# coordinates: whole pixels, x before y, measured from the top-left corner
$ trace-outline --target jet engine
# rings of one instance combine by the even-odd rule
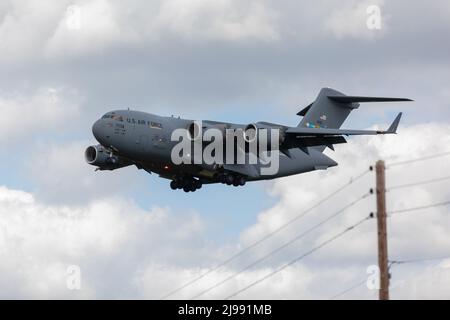
[[[274,124],[267,123],[261,122],[256,123],[248,124],[245,128],[243,132],[245,142],[249,143],[253,143],[256,139],[260,139],[265,138],[265,141],[267,141],[267,150],[271,150],[272,143],[272,139],[271,130],[278,130],[278,146],[282,146],[282,145],[285,140],[285,133],[286,127]]]
[[[210,123],[207,121],[193,121],[188,125],[187,129],[188,139],[191,141],[197,141],[202,140],[203,136],[206,130],[213,129],[220,131],[223,138],[224,136],[225,138],[226,130],[226,125],[222,124],[214,123]]]
[[[188,125],[187,130],[188,139],[191,141],[196,141],[201,140],[202,136],[202,129],[200,125],[200,122],[194,121]]]
[[[123,167],[129,165],[129,163],[120,157],[115,155],[111,155],[111,153],[101,145],[97,145],[95,146],[89,146],[85,151],[85,159],[88,164],[95,166],[97,166],[99,170],[112,170]]]

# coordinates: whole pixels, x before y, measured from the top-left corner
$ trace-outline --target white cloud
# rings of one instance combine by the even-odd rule
[[[166,208],[154,208],[150,211],[142,210],[131,202],[115,199],[107,199],[93,202],[82,207],[46,205],[38,201],[29,193],[0,187],[0,285],[3,289],[0,294],[4,298],[83,298],[118,297],[134,287],[133,279],[148,261],[181,261],[190,259],[186,254],[179,254],[173,249],[192,251],[189,245],[191,239],[202,233],[203,225],[196,215],[175,219]],[[82,276],[82,291],[71,291],[66,288],[67,268],[71,265],[81,266]]]
[[[68,6],[62,14],[57,27],[53,34],[48,40],[45,47],[46,55],[50,57],[59,56],[74,56],[82,54],[96,53],[114,44],[123,43],[127,43],[140,40],[131,28],[126,24],[120,24],[118,17],[122,12],[121,8],[110,1],[104,0],[96,0]],[[133,20],[128,22],[133,24]]]
[[[384,1],[380,0],[376,1],[372,0],[367,1],[349,1],[345,2],[338,8],[333,11],[325,23],[325,28],[333,33],[338,39],[348,37],[366,39],[372,39],[384,34],[388,27],[387,21],[389,16],[384,12],[383,7]],[[380,12],[376,11],[376,15],[380,14],[381,21],[376,29],[369,29],[367,22],[374,17],[375,12],[372,10],[367,11],[370,6],[375,6],[380,9]],[[373,23],[369,24],[373,27]]]
[[[74,134],[90,137],[91,114],[98,116],[108,104],[145,105],[150,110],[160,104],[195,112],[202,104],[211,115],[222,112],[220,106],[239,105],[234,109],[247,115],[261,114],[260,106],[276,105],[276,112],[263,111],[269,118],[286,119],[288,113],[283,106],[306,102],[322,84],[342,87],[349,93],[400,94],[417,99],[416,109],[408,111],[410,121],[448,118],[446,42],[441,41],[449,22],[449,1],[439,1],[434,4],[407,1],[389,2],[328,1],[313,5],[307,2],[174,0],[162,1],[47,1],[43,3],[19,0],[0,2],[0,61],[2,69],[0,103],[0,144],[16,143],[21,151],[4,148],[12,176],[26,177],[14,183],[33,192],[0,188],[0,286],[7,297],[50,298],[158,297],[202,272],[219,257],[225,258],[236,248],[250,244],[291,218],[379,158],[393,160],[439,153],[449,145],[449,126],[444,124],[423,124],[408,128],[401,127],[399,136],[353,139],[330,154],[340,162],[340,166],[321,173],[311,173],[274,181],[266,190],[276,204],[260,214],[255,224],[242,231],[239,241],[215,246],[204,238],[204,224],[200,218],[164,208],[144,210],[130,200],[124,200],[124,190],[138,185],[148,177],[132,168],[97,174],[84,162],[83,152],[88,142],[70,141],[75,117],[82,121]],[[327,298],[365,277],[365,268],[376,261],[376,238],[372,221],[238,297],[243,298]],[[447,208],[436,208],[428,211],[399,215],[389,220],[391,258],[400,259],[445,255],[450,244]],[[205,296],[221,298],[251,282],[374,210],[374,200],[370,197],[292,247]],[[356,198],[375,183],[368,174],[364,179],[287,230],[228,267],[181,293],[180,297],[189,297],[232,273]],[[447,268],[442,265],[403,266],[393,269],[393,297],[449,297]],[[445,182],[388,193],[388,207],[398,209],[449,199],[449,189]],[[388,183],[392,185],[445,175],[448,170],[448,157],[403,168],[393,168],[388,171]],[[84,281],[82,292],[70,292],[65,288],[66,269],[69,264],[81,264]],[[366,29],[366,9],[369,4],[381,4],[384,29],[375,33]],[[80,28],[71,28],[67,9],[74,4],[81,8]],[[374,297],[363,286],[344,297]],[[66,87],[77,87],[88,100],[80,113],[80,95]],[[358,39],[373,38],[372,34],[381,35],[376,44]],[[348,46],[341,46],[332,37],[349,40]],[[380,117],[382,108],[369,111]],[[292,100],[279,103],[290,93]],[[18,90],[25,85],[32,93]],[[258,195],[247,201],[259,201]]]
[[[205,265],[215,265],[211,256],[219,261],[229,257],[233,246],[222,244],[212,246],[209,241],[202,240],[207,226],[197,215],[175,214],[166,208],[154,208],[150,211],[140,208],[132,202],[113,197],[100,198],[77,205],[50,205],[37,199],[32,193],[0,187],[0,286],[7,288],[4,297],[50,298],[95,298],[116,297],[157,298],[206,271]],[[435,153],[449,145],[450,129],[448,125],[431,124],[402,128],[397,136],[357,138],[338,148],[333,155],[341,165],[326,172],[307,174],[276,180],[267,191],[278,199],[275,205],[261,213],[257,223],[243,230],[240,243],[234,243],[234,248],[249,245],[348,181],[348,177],[360,173],[379,157],[385,158],[391,162]],[[326,299],[367,277],[366,266],[376,263],[376,241],[375,224],[372,220],[273,277],[240,294],[235,298],[311,298]],[[396,260],[448,256],[450,222],[446,208],[434,208],[421,212],[399,215],[388,219],[390,258]],[[373,176],[367,176],[269,241],[264,243],[239,259],[173,296],[177,298],[191,298],[203,290],[227,277],[286,241],[312,226],[373,187]],[[276,267],[305,252],[374,211],[375,199],[369,198],[283,251],[205,295],[201,298],[223,298],[269,273]],[[393,269],[393,298],[449,298],[448,284],[450,275],[444,263],[437,266],[399,266]],[[399,209],[441,201],[450,198],[450,190],[444,182],[388,192],[388,210]],[[388,186],[443,176],[450,169],[448,158],[437,158],[430,161],[397,168],[393,167],[387,171]],[[67,266],[74,264],[82,267],[82,291],[66,290]],[[362,285],[342,298],[373,298],[377,294]],[[58,156],[50,156],[49,164],[58,165]],[[71,177],[74,183],[80,183],[80,174]],[[64,174],[64,170],[56,170],[58,175]],[[70,192],[60,187],[61,193]],[[67,148],[77,150],[76,145]],[[417,278],[417,272],[424,274]]]
[[[192,41],[214,40],[227,41],[253,40],[258,41],[272,41],[278,38],[275,22],[276,18],[273,9],[269,8],[267,3],[255,1],[246,2],[221,0],[217,1],[199,0],[189,1],[181,0],[157,1],[142,3],[135,2],[125,3],[106,0],[84,1],[47,1],[45,5],[38,5],[25,1],[5,1],[0,10],[0,39],[0,48],[2,52],[0,59],[8,62],[39,58],[43,56],[48,58],[67,57],[100,53],[107,48],[123,45],[127,46],[164,38],[169,35]]]
[[[268,8],[263,2],[250,1],[250,2],[219,0],[220,1],[196,0],[192,1],[178,0],[169,0],[162,3],[160,12],[156,17],[154,24],[155,28],[160,31],[168,30],[189,40],[197,41],[202,39],[231,40],[256,40],[271,41],[278,38],[278,34],[274,24],[275,20],[275,16],[272,10]]]
[[[0,61],[13,62],[20,61],[25,58],[35,57],[40,55],[43,44],[50,35],[54,27],[53,23],[58,19],[58,14],[64,6],[63,1],[47,1],[44,3],[38,3],[34,1],[8,1],[1,1],[0,8],[0,50],[2,53],[0,56]]]
[[[45,142],[39,143],[29,155],[30,161],[26,163],[27,176],[37,185],[36,196],[40,199],[53,203],[67,203],[65,204],[85,203],[92,199],[102,198],[125,192],[131,188],[138,186],[141,188],[145,188],[144,182],[149,180],[149,174],[145,172],[137,172],[137,168],[132,166],[116,171],[95,171],[95,167],[87,164],[84,158],[84,151],[90,145],[98,144],[93,140],[89,141],[68,142],[58,144]],[[126,185],[123,181],[127,181]]]
[[[283,273],[278,274],[269,281],[262,283],[248,292],[236,298],[261,299],[287,299],[296,297],[311,298],[313,297],[308,287],[314,279],[314,270],[311,270],[301,265],[297,265],[286,269]],[[223,299],[227,297],[232,293],[264,276],[273,270],[269,267],[263,267],[246,272],[211,291],[203,295],[197,296],[203,291],[213,285],[234,274],[234,270],[226,268],[208,275],[206,280],[202,280],[197,282],[169,298],[180,299],[191,299],[195,297],[198,299]],[[149,266],[142,274],[139,280],[141,293],[144,297],[152,299],[159,299],[169,292],[190,280],[197,277],[207,271],[206,269],[191,269],[165,268]],[[154,289],[159,288],[159,292]]]
[[[47,87],[43,87],[28,95],[17,92],[16,93],[0,96],[0,113],[3,115],[0,118],[0,142],[4,143],[11,142],[28,135],[34,136],[38,133],[41,134],[55,128],[61,128],[72,122],[78,116],[79,108],[77,103],[80,98],[73,90],[61,88]]]
[[[420,157],[443,152],[450,146],[450,125],[426,124],[409,127],[402,127],[397,136],[373,137],[366,137],[351,139],[348,144],[337,147],[336,153],[328,152],[340,165],[322,173],[299,175],[277,180],[269,191],[280,200],[273,206],[259,215],[258,222],[242,233],[242,243],[249,245],[284,223],[295,217],[340,186],[348,182],[349,177],[355,176],[364,171],[378,159],[386,159],[387,163],[395,161]],[[438,257],[450,254],[450,238],[449,234],[450,222],[446,207],[436,207],[421,212],[400,214],[389,219],[389,242],[391,259],[411,259],[423,257]],[[317,266],[330,265],[344,268],[360,266],[362,278],[368,264],[376,262],[376,242],[375,224],[368,222],[339,240],[316,253],[310,259]],[[306,230],[312,226],[345,206],[374,187],[374,176],[370,174],[315,210],[309,213],[257,250],[254,256],[262,255],[279,244]],[[294,246],[276,258],[282,261],[306,251],[313,246],[321,243],[375,210],[375,201],[373,197],[362,201],[314,233],[302,239]],[[417,186],[405,189],[393,190],[388,193],[388,211],[396,210],[445,201],[450,199],[450,189],[447,182]],[[444,157],[407,166],[393,167],[386,172],[388,187],[400,184],[442,177],[450,170],[448,159]],[[431,296],[449,297],[450,291],[437,289],[439,293]],[[407,294],[408,289],[397,291],[398,297],[413,297]],[[417,292],[416,298],[428,296]],[[353,280],[347,280],[349,286]],[[355,276],[353,282],[359,280]]]
[[[422,263],[417,267],[396,266],[393,270],[394,277],[391,280],[391,295],[396,299],[416,299],[420,297],[424,299],[443,299],[448,300],[449,296],[450,278],[449,260],[447,259],[440,262]]]

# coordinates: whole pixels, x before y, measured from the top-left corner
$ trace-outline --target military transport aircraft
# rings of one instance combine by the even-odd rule
[[[114,170],[131,165],[170,180],[170,188],[175,189],[182,189],[186,192],[193,191],[201,188],[203,184],[218,183],[243,187],[247,181],[253,181],[277,178],[317,170],[323,170],[338,164],[322,152],[327,148],[334,150],[333,145],[347,142],[344,136],[361,135],[395,134],[402,114],[401,112],[386,131],[372,130],[359,130],[339,129],[352,110],[357,109],[360,102],[413,101],[409,99],[374,97],[348,96],[329,88],[323,88],[314,102],[296,114],[304,118],[294,127],[266,122],[258,122],[246,125],[205,120],[201,122],[173,117],[165,117],[138,111],[122,110],[108,112],[95,122],[92,128],[93,134],[100,144],[88,147],[84,153],[87,163],[97,167],[96,170]],[[210,152],[213,157],[217,151],[219,157],[214,161],[192,161],[190,152],[181,151],[173,152],[183,137],[173,138],[173,133],[180,129],[185,130],[189,145],[200,146],[200,152],[206,151],[209,141],[216,141],[218,148],[225,144],[225,139],[217,141],[218,137],[208,140],[202,136],[202,132],[215,129],[214,133],[222,133],[226,138],[230,131],[237,132],[236,137],[243,135],[244,146],[224,146],[225,153],[233,151],[232,160],[236,160],[238,152],[244,153],[244,162],[228,161],[217,150]],[[276,171],[269,174],[262,174],[262,168],[266,167],[269,156],[277,162]],[[277,133],[264,140],[258,133],[270,130]],[[174,161],[174,155],[181,157],[182,161]],[[253,155],[256,163],[247,160]],[[252,149],[249,145],[254,142],[257,147]]]

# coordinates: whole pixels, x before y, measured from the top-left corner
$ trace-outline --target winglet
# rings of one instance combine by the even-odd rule
[[[402,112],[400,112],[395,119],[386,132],[386,133],[395,134],[397,130],[400,120],[402,116]]]

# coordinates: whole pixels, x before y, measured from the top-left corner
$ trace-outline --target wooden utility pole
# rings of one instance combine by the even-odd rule
[[[389,300],[389,278],[388,255],[387,233],[386,214],[386,202],[385,195],[386,191],[385,184],[385,165],[384,161],[380,160],[376,162],[375,170],[376,168],[376,192],[377,214],[378,243],[378,263],[380,271],[380,281],[379,300]]]

